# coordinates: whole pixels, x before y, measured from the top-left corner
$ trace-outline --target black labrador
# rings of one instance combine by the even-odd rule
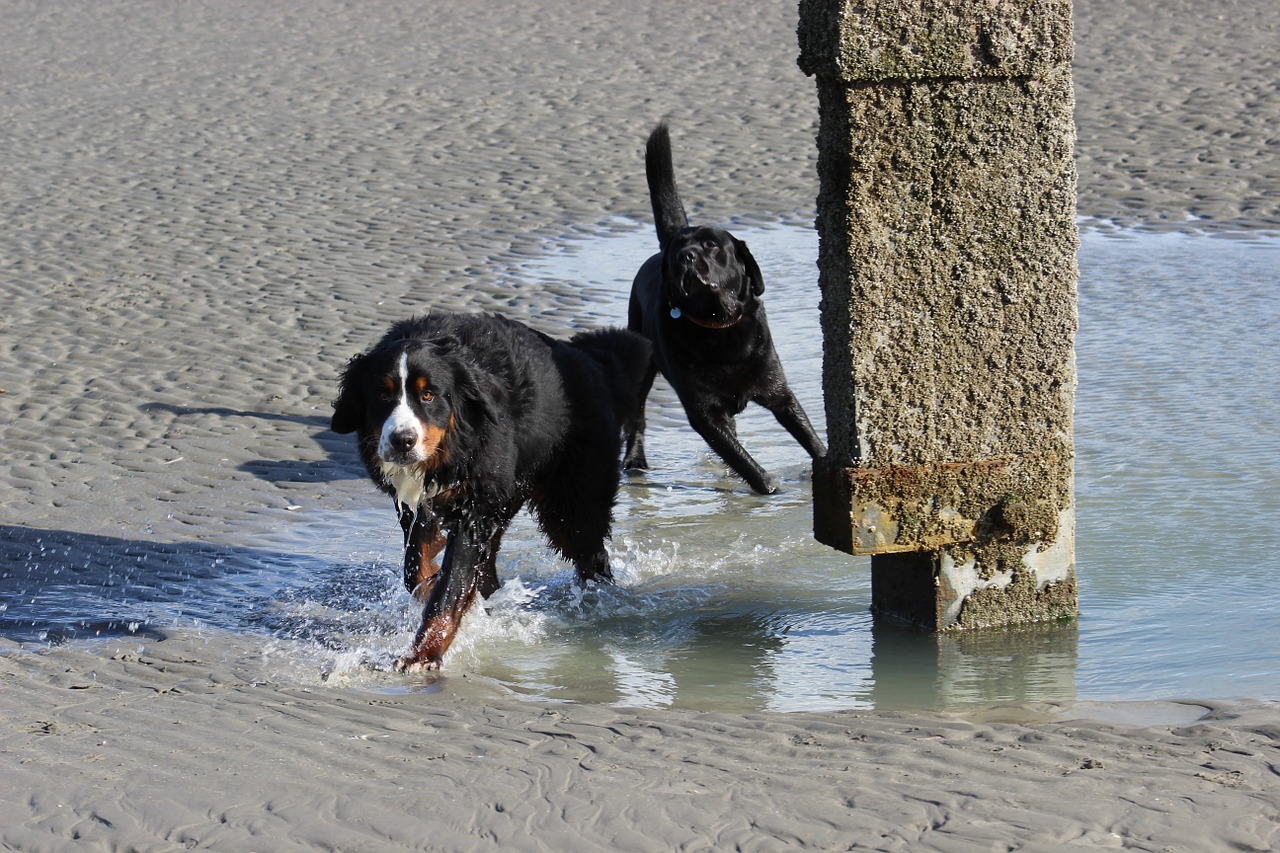
[[[722,228],[690,225],[676,187],[668,129],[664,121],[648,137],[645,154],[646,173],[661,251],[644,262],[634,279],[629,306],[628,328],[652,341],[654,361],[641,387],[640,417],[628,426],[624,467],[628,470],[646,470],[643,405],[658,369],[667,378],[684,407],[690,423],[720,457],[758,493],[776,493],[778,485],[737,440],[735,418],[752,401],[766,408],[815,460],[825,455],[826,449],[788,385],[768,327],[763,301],[764,283],[758,266],[746,244]]]

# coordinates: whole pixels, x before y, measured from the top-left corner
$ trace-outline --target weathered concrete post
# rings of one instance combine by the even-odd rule
[[[872,556],[873,608],[937,630],[1045,620],[1076,614],[1073,481],[1074,334],[1076,329],[1076,249],[1071,0],[800,0],[800,68],[816,78],[820,105],[818,218],[826,407],[830,452],[814,471],[815,536],[836,549]]]

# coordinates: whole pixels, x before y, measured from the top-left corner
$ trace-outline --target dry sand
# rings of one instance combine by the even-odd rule
[[[649,220],[639,150],[652,121],[669,115],[691,172],[681,178],[700,218],[811,221],[815,193],[813,84],[795,68],[795,4],[694,3],[277,3],[3,2],[0,32],[0,279],[2,283],[0,403],[0,594],[20,594],[15,572],[44,541],[64,545],[41,559],[53,571],[111,572],[110,557],[163,561],[191,552],[249,549],[302,517],[341,536],[343,508],[371,499],[346,441],[325,431],[337,370],[390,319],[424,307],[500,309],[557,333],[579,321],[583,296],[570,284],[530,288],[508,273],[565,235],[614,217]],[[855,713],[736,715],[526,703],[457,676],[438,692],[380,692],[299,682],[283,675],[252,639],[180,631],[163,638],[34,649],[0,638],[0,847],[18,850],[568,849],[1267,850],[1280,843],[1280,708],[1263,702],[1018,708],[975,718]],[[1280,232],[1278,18],[1273,0],[1101,2],[1076,2],[1080,213],[1093,228],[1114,221],[1145,227]]]

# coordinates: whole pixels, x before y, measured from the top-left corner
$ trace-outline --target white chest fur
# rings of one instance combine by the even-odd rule
[[[384,462],[380,467],[386,481],[394,490],[397,502],[411,508],[416,508],[442,491],[440,485],[434,481],[429,483],[425,481],[422,471],[417,466],[405,466]]]

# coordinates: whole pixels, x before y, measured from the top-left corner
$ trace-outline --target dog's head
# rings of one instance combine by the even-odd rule
[[[466,456],[465,435],[473,432],[478,420],[497,419],[483,381],[484,375],[457,355],[451,341],[404,339],[386,339],[374,349],[351,360],[344,373],[330,428],[339,433],[356,432],[360,453],[375,480],[395,494],[399,502],[414,506],[435,489],[451,486],[443,474],[455,455]]]
[[[764,293],[764,282],[759,268],[746,244],[724,229],[702,226],[684,229],[672,236],[664,248],[663,263],[663,284],[667,301],[673,316],[682,316],[699,325],[712,328],[725,328],[740,322],[749,311],[753,302]]]

